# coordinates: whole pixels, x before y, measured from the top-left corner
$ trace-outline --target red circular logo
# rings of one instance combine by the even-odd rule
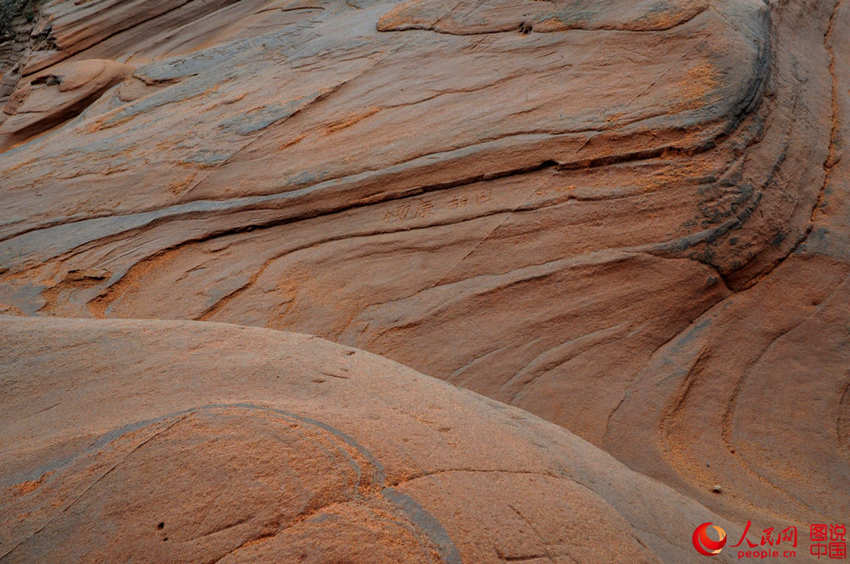
[[[693,544],[695,549],[700,553],[706,556],[715,556],[721,552],[726,543],[727,537],[725,530],[719,526],[713,525],[710,521],[700,525],[694,530],[693,537]],[[714,529],[718,536],[718,540],[711,539],[708,535],[708,528]]]

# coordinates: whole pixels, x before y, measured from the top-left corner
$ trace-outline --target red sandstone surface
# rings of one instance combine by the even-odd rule
[[[8,0],[0,4],[0,489],[0,561],[428,561],[701,562],[690,535],[704,521],[721,525],[735,542],[751,521],[754,541],[765,527],[799,527],[798,561],[807,559],[809,523],[850,523],[850,160],[844,157],[850,126],[850,6],[846,0],[297,0],[49,1]],[[731,546],[713,559],[737,561]]]

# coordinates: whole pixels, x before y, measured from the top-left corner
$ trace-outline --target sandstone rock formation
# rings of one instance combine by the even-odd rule
[[[689,523],[705,518],[722,519],[673,490],[633,471],[569,432],[524,412],[428,377],[381,357],[309,336],[267,330],[197,322],[2,319],[2,353],[17,359],[3,367],[0,418],[6,447],[2,453],[0,553],[9,562],[101,560],[258,562],[337,561],[387,562],[588,561],[652,562],[660,553],[683,562],[692,558]]]
[[[3,109],[4,115],[0,116],[0,133],[9,145],[19,139],[25,140],[32,135],[48,129],[76,115],[111,86],[121,81],[131,72],[132,68],[112,61],[95,59],[61,64],[46,71],[27,77],[13,93]]]
[[[20,316],[217,321],[307,333],[378,354],[554,422],[735,523],[841,521],[850,513],[850,162],[843,158],[850,105],[850,6],[845,0],[495,0],[277,0],[141,2],[122,0],[87,3],[56,0],[34,6],[34,17],[15,19],[14,45],[0,51],[7,148],[0,155],[0,312]],[[681,561],[677,555],[642,540],[664,560]],[[65,76],[79,76],[73,89],[61,90]],[[99,331],[96,318],[84,330]]]

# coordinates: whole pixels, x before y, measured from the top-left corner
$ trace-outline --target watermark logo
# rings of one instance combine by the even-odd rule
[[[716,556],[725,548],[740,560],[759,560],[789,558],[797,558],[798,532],[796,526],[790,526],[783,529],[768,527],[762,530],[761,534],[751,533],[752,523],[748,520],[738,543],[727,546],[727,535],[724,529],[710,522],[703,523],[694,530],[692,539],[695,550],[705,556]],[[809,554],[820,560],[847,560],[847,527],[842,523],[816,523],[809,526]]]
[[[700,525],[695,529],[692,537],[694,548],[701,554],[708,556],[714,556],[720,553],[725,545],[727,540],[727,536],[724,529],[709,522],[707,522]],[[709,529],[713,529],[718,536],[717,540],[712,539],[708,533]]]

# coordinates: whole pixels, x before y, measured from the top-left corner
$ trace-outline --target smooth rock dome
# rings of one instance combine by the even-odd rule
[[[724,524],[723,519],[658,482],[631,471],[609,455],[567,431],[527,413],[420,374],[382,357],[309,336],[213,323],[150,321],[107,321],[5,318],[0,321],[0,356],[17,360],[0,371],[0,425],[3,429],[0,558],[9,562],[152,560],[162,561],[287,562],[366,561],[370,562],[609,561],[650,562],[675,555],[683,562],[693,558],[689,525],[707,515]]]

